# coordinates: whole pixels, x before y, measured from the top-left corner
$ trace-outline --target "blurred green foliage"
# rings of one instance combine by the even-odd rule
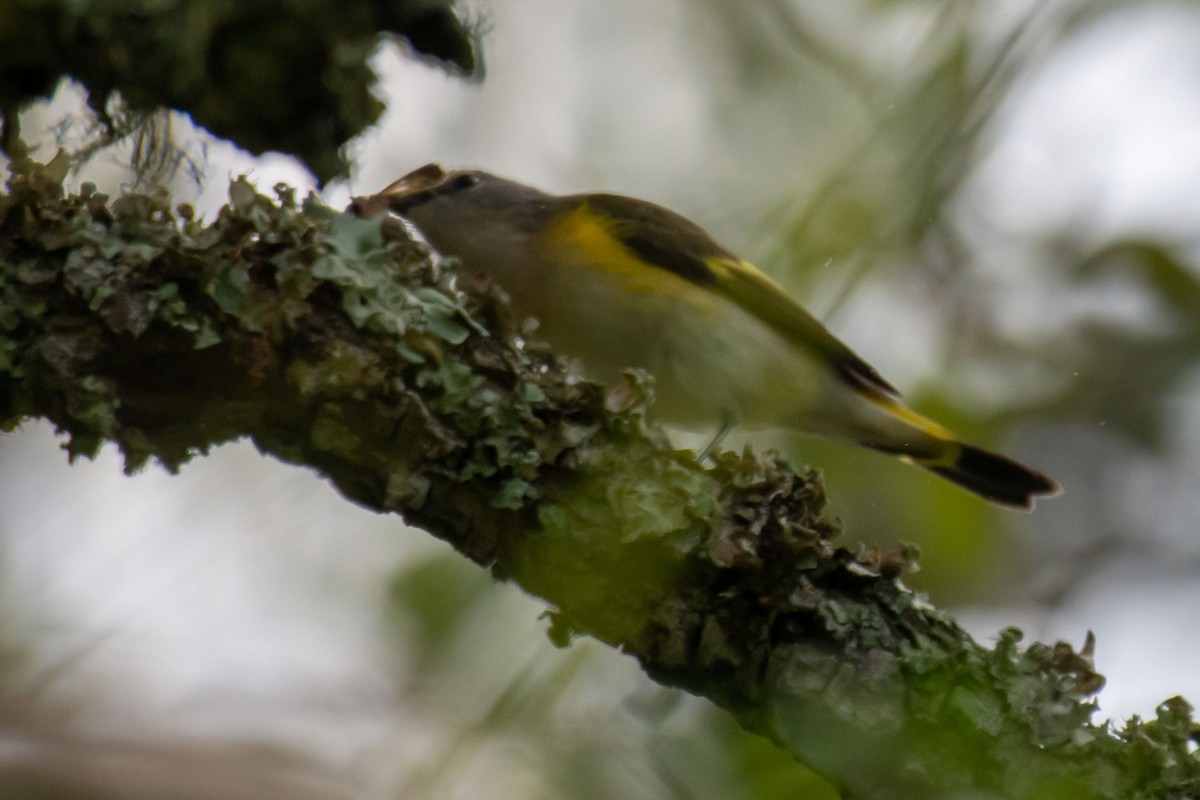
[[[489,578],[453,553],[446,553],[421,561],[394,577],[390,607],[396,646],[415,674],[439,676],[423,688],[440,696],[414,699],[415,703],[452,706],[473,674],[490,690],[470,689],[471,696],[482,698],[461,721],[430,731],[439,743],[436,756],[406,777],[399,796],[441,796],[461,792],[466,774],[498,748],[512,763],[499,782],[508,783],[512,773],[531,772],[549,797],[604,800],[611,797],[668,798],[682,797],[769,800],[798,797],[832,800],[838,796],[828,783],[772,744],[736,725],[729,714],[665,688],[639,685],[636,667],[588,639],[578,640],[568,649],[549,653],[544,639],[515,662],[509,653],[480,652],[488,631],[501,632],[511,628],[512,589],[494,586]],[[608,694],[626,695],[617,705],[609,705]]]
[[[741,215],[758,223],[743,239],[757,244],[747,255],[783,281],[837,332],[887,306],[877,327],[918,319],[907,365],[920,378],[904,380],[886,359],[874,363],[918,408],[969,440],[1044,467],[1067,487],[1067,498],[1044,503],[1035,518],[1050,512],[1051,503],[1106,504],[1082,464],[1075,468],[1064,455],[1073,437],[1101,435],[1156,460],[1179,448],[1171,402],[1200,368],[1200,276],[1193,241],[1116,230],[1046,229],[1018,238],[993,222],[974,185],[1029,82],[1076,41],[1113,15],[1157,6],[1144,0],[1035,3],[1017,10],[991,3],[926,0],[828,5],[802,0],[753,7],[713,0],[706,7],[729,33],[730,61],[741,78],[715,99],[731,124],[730,144],[748,136],[744,109],[791,103],[795,162],[777,165],[792,180],[767,212]],[[793,459],[825,470],[834,507],[846,522],[850,538],[885,528],[935,554],[912,580],[942,602],[979,600],[1002,586],[1011,591],[1011,515],[970,501],[960,492],[910,470],[841,446],[805,439],[789,446]],[[1088,297],[1130,297],[1153,312],[1139,319],[1114,315]],[[1004,323],[1028,297],[1038,297],[1039,317],[1022,331]],[[999,247],[1016,256],[997,273]]]

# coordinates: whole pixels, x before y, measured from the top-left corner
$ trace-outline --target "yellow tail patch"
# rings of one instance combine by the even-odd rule
[[[933,455],[921,457],[914,457],[910,459],[926,467],[940,466],[953,466],[959,451],[956,438],[952,432],[935,422],[919,414],[891,397],[875,394],[865,395],[868,400],[883,409],[893,418],[937,441],[946,444]]]

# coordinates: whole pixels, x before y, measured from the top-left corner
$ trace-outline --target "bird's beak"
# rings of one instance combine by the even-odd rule
[[[350,212],[362,217],[371,217],[387,211],[401,213],[423,194],[436,187],[444,181],[448,175],[438,163],[429,163],[394,181],[378,193],[370,196],[353,198],[349,208]]]
[[[391,197],[402,197],[429,190],[436,187],[445,179],[447,174],[438,163],[429,163],[409,173],[395,181],[378,194]]]

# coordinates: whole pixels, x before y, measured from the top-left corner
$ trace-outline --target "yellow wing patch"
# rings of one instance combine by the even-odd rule
[[[546,240],[550,247],[572,252],[589,267],[602,270],[621,279],[628,290],[643,294],[678,295],[686,289],[690,301],[695,302],[695,285],[671,271],[642,259],[615,232],[615,224],[604,215],[596,213],[585,203],[562,215],[550,230]]]

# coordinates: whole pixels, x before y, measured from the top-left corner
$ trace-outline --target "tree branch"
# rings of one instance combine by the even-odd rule
[[[171,469],[220,442],[249,436],[264,453],[320,471],[349,499],[372,510],[397,513],[554,607],[551,635],[561,644],[580,632],[625,650],[657,681],[708,698],[831,779],[848,798],[1138,798],[1195,796],[1200,788],[1190,709],[1181,699],[1163,703],[1157,720],[1116,731],[1089,723],[1101,681],[1087,657],[1062,644],[1021,649],[1012,629],[989,651],[898,581],[912,555],[836,548],[819,475],[799,475],[775,456],[720,453],[710,469],[676,450],[643,418],[648,388],[637,376],[610,394],[572,378],[536,347],[516,347],[501,304],[485,291],[467,291],[389,225],[336,213],[311,200],[299,206],[285,189],[274,202],[239,180],[231,186],[231,202],[210,225],[154,196],[62,195],[63,163],[23,163],[0,198],[0,424],[10,428],[29,416],[47,418],[68,434],[71,456],[91,455],[104,440],[119,445],[132,472],[153,457]]]
[[[405,49],[460,76],[477,75],[482,69],[474,35],[450,0],[277,0],[255,3],[165,3],[154,0],[125,0],[119,3],[42,0],[0,6],[0,109],[8,136],[0,136],[0,149],[16,159],[22,146],[15,137],[16,112],[34,100],[51,96],[62,77],[69,76],[86,88],[89,105],[102,121],[119,131],[131,118],[144,121],[163,109],[178,109],[214,134],[255,153],[284,151],[303,161],[322,182],[347,174],[347,165],[339,156],[340,147],[377,121],[384,107],[372,91],[377,78],[368,62],[382,36],[405,42]],[[145,125],[134,124],[151,138],[163,138]]]

